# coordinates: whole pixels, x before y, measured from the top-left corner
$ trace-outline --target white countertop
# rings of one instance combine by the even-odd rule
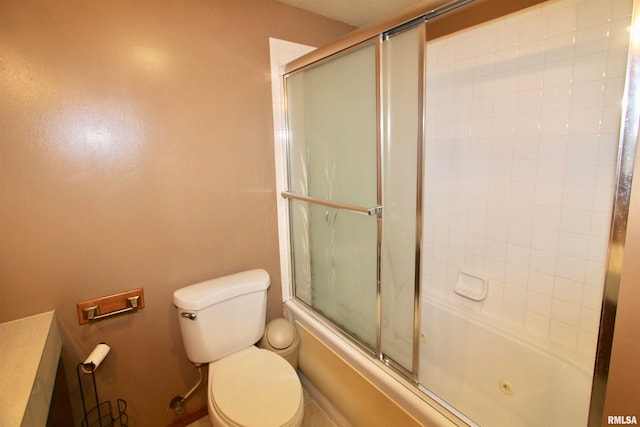
[[[43,426],[46,422],[61,349],[61,342],[55,312],[52,311],[0,324],[0,390],[0,412],[2,416],[0,427]]]

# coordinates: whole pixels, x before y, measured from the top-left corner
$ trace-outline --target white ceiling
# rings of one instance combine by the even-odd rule
[[[303,9],[359,27],[372,23],[385,17],[416,2],[416,0],[278,0],[283,3]]]

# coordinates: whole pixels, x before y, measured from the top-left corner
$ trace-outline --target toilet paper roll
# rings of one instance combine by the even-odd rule
[[[102,362],[110,351],[110,347],[105,343],[99,343],[94,349],[86,359],[82,367],[82,371],[87,374],[91,374],[91,363],[95,364],[94,365],[93,371],[97,370],[98,367]]]

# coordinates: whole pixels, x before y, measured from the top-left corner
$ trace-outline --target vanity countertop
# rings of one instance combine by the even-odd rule
[[[0,379],[0,411],[3,427],[42,426],[46,424],[49,406],[61,349],[61,341],[54,310],[36,315],[0,324]]]

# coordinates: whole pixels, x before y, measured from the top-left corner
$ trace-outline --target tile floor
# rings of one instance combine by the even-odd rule
[[[304,393],[305,406],[304,409],[304,418],[301,427],[338,427],[329,417],[325,412],[310,395],[306,389],[303,389]],[[207,416],[188,425],[187,427],[212,427]]]

